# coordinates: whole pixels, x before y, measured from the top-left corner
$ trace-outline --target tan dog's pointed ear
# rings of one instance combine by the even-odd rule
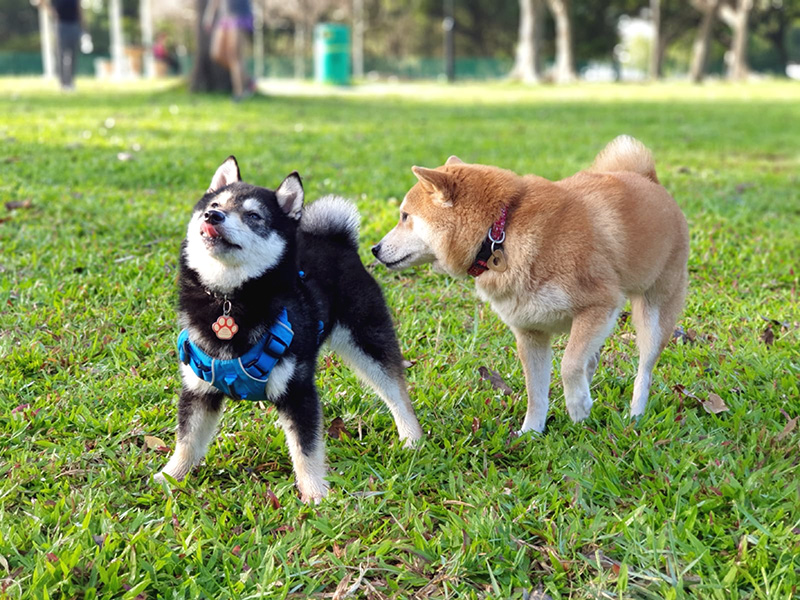
[[[235,157],[230,155],[216,171],[208,188],[207,193],[212,193],[232,183],[241,181],[240,171]]]
[[[445,164],[446,166],[449,165],[453,165],[466,164],[461,159],[454,155],[451,155],[447,160]]]
[[[418,179],[422,186],[428,190],[434,203],[443,206],[448,207],[452,206],[452,192],[448,174],[432,169],[417,166],[413,166],[412,171]]]

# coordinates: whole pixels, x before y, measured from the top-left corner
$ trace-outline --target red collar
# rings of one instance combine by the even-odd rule
[[[497,251],[502,255],[502,245],[505,239],[505,230],[507,215],[507,207],[503,206],[500,216],[488,231],[487,235],[475,260],[467,272],[470,276],[475,277],[490,269],[489,260]]]

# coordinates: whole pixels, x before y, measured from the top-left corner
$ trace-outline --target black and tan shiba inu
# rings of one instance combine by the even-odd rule
[[[561,367],[567,411],[575,422],[588,417],[592,403],[590,383],[598,362],[600,347],[613,328],[626,297],[630,299],[640,357],[631,406],[631,416],[641,415],[645,409],[654,365],[671,336],[686,295],[689,240],[687,224],[676,202],[659,182],[650,152],[638,140],[620,135],[599,154],[591,168],[555,183],[533,175],[523,176],[491,166],[464,163],[454,156],[438,169],[412,168],[418,180],[400,205],[401,220],[372,251],[391,270],[427,263],[454,276],[474,275],[478,293],[513,330],[526,377],[529,404],[521,431],[544,430],[548,409],[548,392],[552,365],[550,335],[570,331]]]
[[[387,307],[377,284],[364,268],[357,253],[359,216],[354,205],[338,197],[328,196],[303,209],[304,193],[300,177],[292,172],[275,191],[242,182],[236,160],[230,156],[215,173],[208,191],[195,206],[180,256],[179,318],[184,329],[178,341],[183,387],[179,400],[176,450],[161,473],[180,480],[203,458],[218,426],[225,397],[273,402],[286,437],[302,501],[318,502],[327,492],[321,409],[314,381],[319,345],[326,341],[382,398],[394,417],[401,438],[410,447],[422,434],[407,393],[402,358]]]

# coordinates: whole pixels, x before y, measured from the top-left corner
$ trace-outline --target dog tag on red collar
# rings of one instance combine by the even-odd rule
[[[492,253],[491,257],[487,260],[487,265],[490,270],[501,273],[507,271],[507,263],[503,251],[500,249],[495,249]]]
[[[216,336],[221,340],[230,340],[238,332],[239,328],[232,316],[227,315],[222,315],[211,326]]]

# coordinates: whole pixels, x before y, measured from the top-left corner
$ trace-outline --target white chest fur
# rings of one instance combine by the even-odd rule
[[[493,309],[508,326],[523,330],[537,330],[552,333],[560,333],[568,330],[572,320],[570,309],[570,300],[566,293],[560,288],[552,285],[546,285],[531,292],[521,290],[517,293],[511,293],[500,295],[490,295],[478,284],[477,291],[480,298],[490,303]]]

